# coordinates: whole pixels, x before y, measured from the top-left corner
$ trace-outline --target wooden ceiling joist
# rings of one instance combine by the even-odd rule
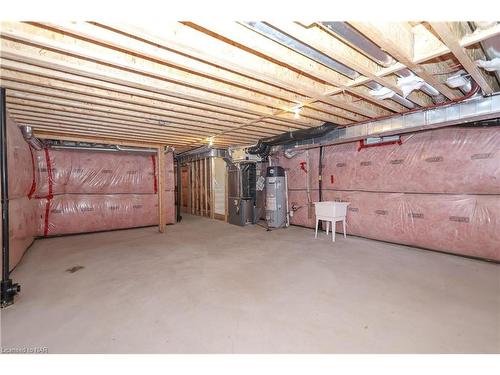
[[[352,26],[394,58],[394,64],[382,66],[359,48],[315,22],[307,28],[296,22],[273,21],[266,25],[314,51],[343,65],[355,74],[342,75],[337,67],[294,47],[284,45],[241,22],[204,21],[200,22],[167,22],[160,25],[132,25],[115,23],[79,22],[40,23],[30,22],[2,22],[0,30],[0,53],[1,85],[7,88],[7,105],[10,115],[22,123],[33,126],[35,133],[56,139],[82,139],[132,144],[171,145],[182,151],[203,145],[213,136],[215,146],[251,144],[261,138],[289,131],[317,126],[327,122],[345,126],[391,114],[404,112],[408,109],[394,100],[376,98],[369,93],[375,83],[403,95],[396,82],[398,71],[410,69],[449,99],[460,98],[463,93],[444,85],[450,65],[461,64],[487,94],[499,91],[498,84],[492,76],[478,69],[473,61],[484,56],[477,43],[500,34],[500,24],[472,32],[467,23],[385,22],[349,22]],[[433,98],[420,91],[414,91],[406,98],[422,108],[432,104]]]
[[[413,62],[413,35],[411,31],[410,25],[406,25],[399,23],[375,22],[348,22],[353,26],[398,61],[404,65],[449,99],[457,99],[459,95],[426,70],[424,67]]]
[[[1,56],[11,60],[19,61],[28,64],[50,69],[54,69],[71,74],[109,82],[140,89],[153,91],[157,93],[179,98],[197,103],[201,103],[241,112],[262,117],[268,117],[280,119],[278,116],[274,116],[272,110],[267,107],[250,107],[245,103],[240,103],[240,106],[233,102],[229,103],[221,97],[210,99],[205,96],[199,97],[184,94],[171,88],[162,80],[117,69],[108,66],[95,64],[68,56],[57,54],[50,51],[46,51],[42,54],[37,53],[37,48],[26,45],[18,44],[2,39]],[[309,126],[313,126],[318,124],[318,122],[307,122],[302,119],[300,120],[289,120],[288,122],[300,125]]]
[[[216,119],[224,119],[230,121],[238,122],[244,119],[250,119],[259,117],[255,115],[215,106],[201,103],[197,103],[183,99],[165,95],[152,91],[148,91],[132,87],[90,78],[83,76],[64,72],[8,59],[2,58],[0,61],[0,65],[2,72],[9,71],[13,71],[32,75],[35,83],[40,83],[38,77],[50,79],[50,86],[57,85],[58,81],[63,84],[75,85],[79,85],[87,92],[92,92],[96,89],[100,89],[108,97],[126,99],[133,99],[133,101],[148,107],[157,107],[176,112],[185,113],[197,114]]]
[[[8,104],[9,113],[30,116],[35,116],[41,119],[52,119],[72,121],[76,123],[88,123],[100,125],[104,128],[121,129],[127,129],[131,131],[137,131],[140,133],[163,135],[169,135],[174,136],[179,134],[197,136],[203,137],[206,133],[202,130],[192,130],[182,129],[182,132],[175,128],[170,127],[162,129],[154,128],[133,122],[121,120],[117,120],[107,117],[88,115],[83,115],[79,113],[71,113],[51,110],[20,106],[13,104]],[[264,132],[260,134],[244,133],[240,132],[240,134],[234,133],[232,134],[243,140],[249,140],[261,136]]]
[[[434,38],[431,32],[421,25],[416,31],[415,37],[414,54],[413,62],[417,64],[423,63],[429,60],[437,58],[451,53],[451,51],[445,44],[441,42],[436,45],[436,38]],[[459,38],[458,43],[462,48],[466,48],[490,38],[500,36],[500,23],[499,23],[485,30],[478,29],[471,33],[463,35]],[[433,43],[428,43],[430,38]]]
[[[176,113],[169,112],[159,109],[148,108],[134,103],[125,103],[111,99],[97,98],[73,92],[68,92],[61,89],[44,87],[32,84],[22,83],[11,80],[7,78],[3,78],[3,86],[10,89],[18,93],[32,94],[40,99],[44,97],[50,98],[61,104],[65,103],[69,105],[92,105],[94,110],[113,113],[121,113],[132,117],[143,118],[147,118],[157,123],[156,125],[184,124],[198,126],[218,125],[219,128],[230,129],[234,124],[234,122],[219,120],[209,119],[199,116],[184,114],[180,116]]]
[[[192,27],[202,26],[201,31],[214,31],[213,37],[224,37],[237,43],[238,46],[249,46],[254,50],[263,56],[267,56],[274,61],[283,61],[295,69],[315,78],[321,81],[327,82],[331,85],[344,87],[349,82],[348,78],[307,58],[258,34],[238,24],[226,22],[222,23],[216,22],[199,24],[189,24],[194,26]],[[361,114],[368,117],[378,117],[377,113],[363,108],[350,105],[344,102],[335,100],[327,95],[319,95],[316,93],[309,93],[312,98],[330,105],[339,107],[352,112]],[[296,82],[296,87],[300,87],[300,82]]]
[[[295,76],[283,78],[283,71],[267,73],[269,63],[252,61],[249,63],[240,62],[242,56],[234,57],[234,53],[243,52],[229,46],[225,46],[221,43],[215,45],[209,44],[218,41],[205,39],[198,33],[197,38],[188,34],[195,32],[191,29],[179,23],[174,29],[170,30],[162,29],[159,35],[149,30],[145,30],[142,28],[119,24],[111,24],[107,23],[105,26],[135,38],[169,49],[174,49],[195,59],[199,59],[211,64],[266,82],[272,85],[293,91],[298,91],[297,82],[301,77]],[[350,120],[357,121],[356,114],[340,108],[332,106],[329,110],[319,109],[317,105],[313,104],[314,100],[309,99],[301,103],[303,105],[314,110],[319,110],[328,115],[337,116]],[[301,87],[301,92],[305,92],[311,95],[312,90],[318,90],[318,88],[305,88]],[[333,121],[338,121],[333,118]]]
[[[489,82],[484,74],[477,66],[471,55],[461,46],[456,35],[453,32],[448,23],[442,22],[432,22],[431,25],[433,29],[468,73],[469,73],[474,80],[481,88],[485,94],[492,94],[494,90],[493,90],[491,82]]]
[[[192,95],[205,97],[220,101],[228,101],[239,106],[243,106],[264,112],[288,107],[291,103],[290,101],[279,100],[256,92],[241,88],[208,78],[202,78],[190,73],[139,57],[127,55],[126,53],[88,42],[65,36],[60,39],[55,37],[56,33],[25,24],[18,28],[15,24],[7,28],[3,28],[0,32],[2,36],[21,43],[29,44],[55,52],[59,54],[89,61],[120,70],[120,74],[125,71],[160,80],[172,90]]]
[[[392,90],[401,96],[403,94],[400,88],[386,78],[375,75],[381,67],[359,52],[349,47],[345,44],[318,28],[311,28],[307,29],[295,23],[289,22],[272,22],[272,25],[289,35],[305,43],[316,50],[356,71],[362,75]],[[363,96],[369,101],[386,108],[394,112],[400,112],[401,108],[392,101],[381,100],[369,95]],[[425,106],[431,103],[429,99],[424,98],[417,93],[413,93],[408,99],[420,106]],[[353,87],[350,89],[354,94],[359,93],[359,89]]]
[[[264,94],[269,97],[279,98],[290,102],[299,103],[306,98],[297,94],[292,90],[286,90],[232,71],[221,68],[173,51],[135,38],[129,37],[121,33],[114,32],[109,29],[97,26],[87,22],[72,22],[61,24],[43,24],[54,30],[69,33],[77,37],[103,44],[112,48],[120,50],[153,61],[158,61],[170,66],[201,76]]]

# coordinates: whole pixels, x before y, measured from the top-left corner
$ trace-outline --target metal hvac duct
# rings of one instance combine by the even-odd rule
[[[284,148],[293,148],[297,150],[313,146],[326,145],[349,142],[376,136],[379,137],[457,125],[471,124],[500,117],[500,93],[489,97],[473,96],[461,102],[441,105],[401,114],[393,115],[383,119],[368,121],[355,125],[335,129],[324,136],[288,143]],[[474,94],[476,90],[472,89],[469,95]]]
[[[45,144],[48,148],[58,150],[75,150],[88,151],[111,152],[122,152],[150,154],[155,154],[159,151],[154,148],[146,148],[130,147],[115,145],[108,145],[96,144],[77,142],[70,142],[46,140]]]
[[[353,80],[361,76],[358,72],[320,52],[296,39],[282,32],[270,25],[264,22],[243,22],[242,24],[274,41],[279,43],[315,61],[344,75]]]
[[[158,151],[157,149],[149,148],[143,148],[124,146],[117,145],[115,146],[117,150],[123,152],[142,153],[155,153],[155,155]]]
[[[320,22],[319,24],[325,29],[338,36],[344,41],[358,50],[366,56],[380,65],[388,67],[394,64],[395,60],[378,46],[355,29],[345,22]],[[433,97],[437,103],[446,100],[434,87],[425,82],[420,89],[428,95]],[[409,69],[404,69],[395,73],[398,77],[403,78],[414,76],[414,75]],[[406,107],[413,109],[414,105],[409,107],[409,103],[403,104],[403,97],[399,98],[395,96],[392,99]],[[366,85],[373,89],[373,87]]]
[[[226,158],[230,157],[228,151],[224,149],[213,148],[208,146],[203,146],[198,148],[181,153],[176,156],[176,160],[180,163],[184,163],[197,160],[214,157]]]
[[[381,50],[379,46],[374,43],[345,22],[320,22],[321,25],[328,30],[341,37],[346,42],[359,50],[368,57],[384,67],[389,67],[396,61],[388,54]]]
[[[30,126],[22,125],[24,126],[20,126],[21,130],[21,132],[26,142],[31,145],[34,149],[39,151],[40,150],[44,147],[44,142],[38,138],[33,135],[33,130],[31,126]]]

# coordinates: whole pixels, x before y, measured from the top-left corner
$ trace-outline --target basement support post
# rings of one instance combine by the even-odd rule
[[[215,217],[215,159],[216,158],[213,157],[209,158],[210,168],[210,216],[213,220]]]
[[[177,167],[176,171],[177,187],[176,195],[177,195],[176,216],[176,222],[180,222],[182,219],[181,213],[182,201],[182,169],[181,164],[179,160],[177,160]]]
[[[0,128],[0,144],[1,150],[0,154],[1,176],[1,194],[2,216],[2,269],[1,292],[1,300],[0,304],[2,308],[10,305],[14,303],[14,296],[20,292],[20,285],[13,283],[10,278],[9,265],[10,240],[9,235],[9,209],[8,186],[7,142],[7,124],[6,101],[6,92],[5,88],[0,88],[0,115],[1,119]]]
[[[158,207],[159,229],[159,233],[164,233],[165,229],[166,221],[166,214],[164,205],[165,175],[165,157],[164,146],[158,148]]]

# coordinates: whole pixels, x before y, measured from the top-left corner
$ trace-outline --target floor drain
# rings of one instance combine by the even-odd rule
[[[83,266],[76,266],[72,267],[66,270],[67,271],[65,272],[74,273],[84,268]]]

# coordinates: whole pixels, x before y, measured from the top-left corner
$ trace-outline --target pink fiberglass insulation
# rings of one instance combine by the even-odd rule
[[[36,227],[37,223],[36,218],[36,201],[25,197],[23,198],[17,198],[9,200],[9,220],[10,256],[9,261],[10,265],[9,269],[12,270],[18,263],[27,249],[32,243],[34,240]],[[0,268],[2,263],[0,258]],[[1,230],[0,232],[0,241],[1,239]]]
[[[392,242],[489,259],[500,260],[500,199],[494,195],[453,195],[386,193],[326,191],[324,195],[324,200],[339,200],[351,202],[347,216],[347,233],[379,240]],[[337,225],[337,232],[342,232],[341,223]]]
[[[289,190],[288,195],[289,205],[289,209],[293,208],[293,212],[290,218],[290,223],[293,225],[297,225],[307,227],[315,227],[315,220],[314,207],[312,202],[317,202],[319,199],[319,194],[318,190],[311,191],[309,195],[306,190]]]
[[[7,115],[7,142],[9,181],[9,198],[12,199],[26,197],[31,193],[34,192],[34,157],[27,142],[24,139],[20,129],[14,121]]]
[[[56,216],[53,222],[45,223],[45,213],[47,209],[47,199],[42,199],[39,205],[40,216],[39,235],[55,235],[97,231],[157,224],[158,176],[156,155],[117,152],[113,153],[77,150],[49,150],[38,152],[38,181],[37,198],[54,198],[50,203],[49,218],[63,212],[71,219],[72,223],[57,220],[62,216]],[[167,224],[175,223],[175,184],[173,165],[173,153],[166,153],[164,204]],[[100,221],[91,212],[102,214],[104,220]],[[125,216],[133,213],[134,217],[129,218]],[[105,207],[115,211],[113,215]],[[128,206],[127,199],[132,203]],[[137,200],[141,201],[138,205]]]
[[[25,141],[19,128],[15,121],[7,115],[7,144],[9,199],[9,230],[10,250],[9,269],[13,269],[17,265],[25,251],[30,246],[34,239],[36,226],[35,208],[36,202],[30,199],[34,192],[34,160],[29,146]]]
[[[500,132],[495,128],[465,128],[453,127],[417,133],[403,136],[401,145],[396,144],[365,148],[358,150],[359,142],[355,142],[324,147],[322,171],[322,201],[340,199],[351,201],[348,217],[348,233],[375,239],[472,256],[500,260],[500,149]],[[293,212],[292,224],[314,228],[315,218],[308,208],[308,204],[319,200],[318,184],[319,158],[319,147],[305,151],[295,151],[293,158],[286,158],[282,153],[273,156],[273,163],[284,167],[288,173],[289,207]]]
[[[101,231],[153,225],[158,224],[158,199],[156,194],[131,194],[97,195],[64,194],[54,196],[52,200],[44,199],[38,199],[37,213],[38,225],[37,236],[46,236]]]
[[[121,194],[125,193],[138,194],[155,193],[157,188],[157,182],[155,182],[156,164],[156,155],[150,155],[118,152],[114,153],[106,152],[70,150],[55,150],[49,149],[47,154],[46,150],[37,152],[37,195],[42,197],[49,194],[49,172],[52,176],[52,194]]]
[[[309,186],[310,189],[318,189],[319,163],[319,148],[309,149],[310,150],[299,151],[294,157],[290,158],[285,157],[282,153],[273,156],[273,165],[278,165],[283,167],[287,171],[289,188],[294,189],[305,189]]]
[[[454,127],[422,132],[403,136],[401,145],[395,144],[365,148],[358,151],[359,142],[329,146],[324,148],[323,169],[323,188],[328,189],[397,192],[479,194],[500,194],[500,131],[495,128],[460,128]]]

